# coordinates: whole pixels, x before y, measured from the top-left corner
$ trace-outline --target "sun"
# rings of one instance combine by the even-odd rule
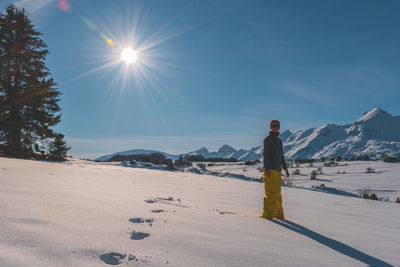
[[[125,61],[125,63],[130,64],[134,63],[137,59],[137,54],[135,50],[134,50],[130,47],[126,48],[124,48],[121,53],[121,60]]]

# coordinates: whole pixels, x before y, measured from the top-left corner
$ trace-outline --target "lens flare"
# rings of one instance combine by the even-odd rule
[[[97,27],[94,22],[89,19],[89,18],[82,16],[81,18],[83,22],[86,26],[87,27],[91,30],[96,31],[98,31]]]
[[[81,16],[81,19],[86,26],[86,27],[95,32],[99,34],[101,38],[107,42],[110,46],[115,46],[115,42],[110,38],[106,35],[104,33],[100,32],[95,23],[88,18],[84,16]]]
[[[111,46],[115,46],[115,44],[113,40],[109,39],[108,38],[107,43]]]
[[[102,33],[100,33],[100,35],[109,45],[113,46],[115,45],[114,41],[104,34]]]
[[[69,0],[58,0],[58,5],[59,9],[65,12],[69,11],[70,9],[70,5],[68,1]]]

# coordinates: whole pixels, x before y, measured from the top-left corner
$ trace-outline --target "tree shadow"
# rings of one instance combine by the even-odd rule
[[[379,259],[364,253],[341,242],[327,237],[317,233],[305,227],[295,223],[288,220],[273,220],[273,222],[281,226],[298,233],[310,238],[317,242],[318,242],[342,254],[352,258],[368,265],[369,266],[374,266],[395,267],[392,265]]]

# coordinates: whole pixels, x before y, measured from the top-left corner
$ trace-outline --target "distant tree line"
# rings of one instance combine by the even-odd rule
[[[393,163],[400,162],[400,156],[396,157],[398,158],[390,156],[389,156],[385,154],[383,155],[382,156],[382,160],[385,162]]]
[[[68,149],[63,134],[55,132],[52,128],[62,120],[58,103],[61,93],[56,89],[56,84],[50,74],[49,70],[45,65],[45,59],[49,52],[45,43],[40,37],[41,33],[35,30],[24,9],[19,9],[12,5],[7,5],[4,14],[0,12],[0,155],[19,158],[27,158],[57,160],[65,160]]]
[[[123,161],[127,161],[133,163],[140,162],[144,162],[151,163],[157,165],[162,165],[173,166],[173,163],[171,159],[166,158],[163,154],[159,153],[151,153],[149,154],[145,154],[125,155],[120,155],[118,154],[113,156],[109,159],[107,160],[108,162]]]
[[[258,163],[262,163],[261,162],[260,160],[255,160],[253,161],[247,161],[246,160],[245,165],[254,165]]]
[[[179,156],[184,160],[192,162],[238,162],[238,159],[232,158],[220,158],[216,157],[212,158],[206,158],[201,155],[196,155],[192,154],[194,155]]]
[[[107,162],[114,162],[127,161],[131,163],[141,162],[145,162],[150,163],[157,165],[167,165],[167,169],[173,169],[176,167],[192,166],[192,162],[237,162],[237,159],[213,158],[209,158],[207,159],[200,155],[188,155],[184,156],[182,155],[174,162],[170,159],[169,159],[164,155],[160,153],[151,153],[149,154],[145,154],[123,155],[117,154],[108,159]]]

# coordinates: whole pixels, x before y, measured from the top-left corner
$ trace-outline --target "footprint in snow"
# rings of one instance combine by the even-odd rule
[[[170,201],[174,201],[174,198],[173,197],[163,198],[160,197],[156,199],[161,200]]]
[[[146,256],[146,259],[139,259],[135,256],[130,254],[128,255],[115,252],[111,252],[109,253],[100,255],[100,259],[105,263],[109,265],[118,265],[124,263],[128,263],[125,261],[133,261],[133,260],[137,262],[139,261],[145,263],[149,263],[151,262],[147,259],[149,258],[153,258],[150,256]]]
[[[107,264],[112,265],[117,265],[121,264],[123,260],[126,256],[126,254],[122,254],[114,252],[110,252],[110,253],[100,255],[100,259]]]
[[[222,215],[229,214],[238,214],[234,212],[223,211],[218,212]]]
[[[155,209],[150,211],[153,213],[158,213],[165,212],[165,210],[159,209]]]
[[[172,197],[165,198],[161,197],[158,197],[154,199],[149,199],[145,200],[146,203],[150,203],[163,202],[169,202],[174,201],[174,198]],[[180,199],[178,199],[176,200],[180,202]]]
[[[221,211],[218,209],[213,209],[213,211],[215,211],[221,214],[221,215],[230,214],[236,214],[238,213],[226,211]]]
[[[132,218],[128,220],[131,222],[134,223],[144,223],[144,220],[141,218]]]
[[[181,201],[178,197],[176,200],[172,197],[165,198],[161,197],[158,197],[154,199],[150,199],[144,200],[145,202],[150,204],[157,203],[167,204],[179,207],[187,208],[189,207],[181,204]]]
[[[150,236],[150,234],[149,233],[139,232],[133,231],[133,233],[131,235],[131,239],[134,240],[142,240]]]
[[[154,220],[153,218],[148,219],[138,218],[132,218],[128,220],[132,223],[140,224],[147,223],[151,226],[153,225],[151,224],[155,221]]]

